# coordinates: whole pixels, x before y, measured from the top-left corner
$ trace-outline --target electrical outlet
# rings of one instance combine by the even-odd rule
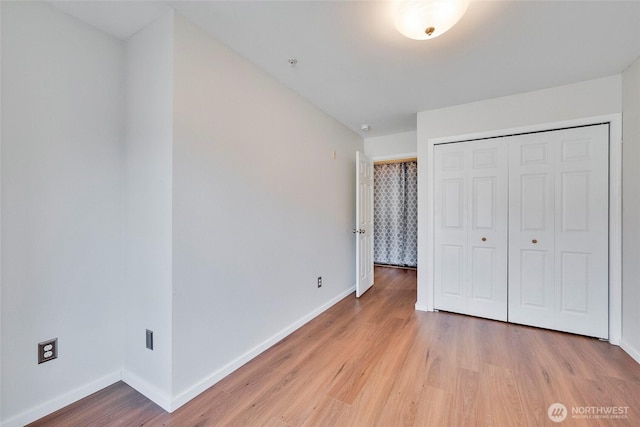
[[[153,350],[153,331],[146,329],[146,348],[152,350]]]
[[[322,278],[320,275],[317,280],[317,287],[320,288],[322,287]]]
[[[58,348],[57,341],[57,337],[40,343],[38,343],[38,364],[41,364],[57,358],[57,352]]]

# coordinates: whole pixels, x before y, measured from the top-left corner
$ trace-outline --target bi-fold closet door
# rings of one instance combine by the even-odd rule
[[[524,135],[508,138],[509,150],[509,321],[608,339],[608,284],[609,200],[608,195],[609,125],[598,125]]]
[[[439,309],[603,338],[608,336],[608,125],[604,124],[476,141],[434,146],[435,164],[435,308]],[[489,299],[494,310],[486,314]],[[496,148],[496,155],[485,154]],[[485,184],[490,177],[493,185]]]
[[[507,321],[507,224],[508,216],[507,203],[508,153],[505,139],[488,140],[440,145],[435,147],[435,175],[436,179],[435,194],[435,270],[436,308],[503,321]]]

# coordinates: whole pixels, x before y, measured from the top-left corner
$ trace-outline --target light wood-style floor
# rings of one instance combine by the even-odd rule
[[[172,414],[167,413],[123,383],[118,383],[32,424],[46,426],[222,426],[516,426],[521,425],[640,426],[640,366],[619,348],[594,339],[447,313],[416,312],[416,271],[377,267],[375,286],[360,299],[350,296]],[[626,417],[621,419],[572,419],[572,407],[628,407]],[[563,402],[569,413],[567,420],[558,424],[551,422],[547,415],[549,405]]]

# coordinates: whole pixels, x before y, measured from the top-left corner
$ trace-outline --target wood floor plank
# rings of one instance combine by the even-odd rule
[[[419,412],[423,414],[431,395],[424,394],[427,371],[426,367],[429,361],[429,350],[426,339],[418,339],[420,337],[427,338],[429,329],[427,323],[416,320],[420,317],[426,318],[426,313],[414,313],[405,327],[405,338],[398,346],[398,351],[388,365],[384,363],[380,365],[380,373],[388,377],[396,378],[380,416],[378,425],[419,425]]]
[[[387,349],[387,344],[390,338],[395,334],[397,334],[403,321],[401,319],[393,318],[383,325],[375,327],[372,325],[367,326],[369,330],[376,331],[367,340],[367,346],[356,346],[358,351],[354,356],[352,360],[348,361],[341,372],[332,385],[328,393],[330,396],[349,404],[355,399],[367,382],[377,363]]]
[[[449,408],[450,412],[448,417],[450,425],[463,426],[467,426],[474,425],[477,419],[477,412],[479,399],[480,395],[479,382],[480,377],[478,372],[469,370],[464,368],[458,368],[455,380],[455,387],[453,404]]]
[[[568,407],[569,415],[562,426],[640,426],[640,366],[619,348],[595,339],[444,312],[415,312],[416,290],[416,271],[376,267],[374,286],[359,299],[349,296],[248,363],[173,413],[167,413],[124,383],[117,383],[32,424],[36,426],[189,426],[462,426],[556,426],[546,415],[550,404],[558,402]],[[571,418],[573,407],[596,407],[600,406],[628,407],[627,419]]]
[[[347,425],[347,420],[350,418],[351,406],[330,397],[324,396],[318,405],[315,405],[311,413],[302,425],[305,426],[336,426]]]
[[[415,415],[415,423],[404,425],[423,426],[453,426],[452,421],[449,415],[452,409],[453,401],[453,395],[449,392],[427,386],[423,388],[422,396],[424,400],[420,399]]]
[[[517,378],[511,369],[490,364],[484,364],[481,369],[480,376],[479,394],[477,424],[488,426],[500,426],[504,420],[508,420],[510,426],[524,426],[528,425],[523,406],[523,400],[517,387]]]

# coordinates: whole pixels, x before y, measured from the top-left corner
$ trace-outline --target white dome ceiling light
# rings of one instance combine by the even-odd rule
[[[458,22],[465,12],[471,0],[400,0],[397,7],[395,23],[396,27],[400,33],[409,38],[416,40],[423,40],[435,38],[448,30]]]

